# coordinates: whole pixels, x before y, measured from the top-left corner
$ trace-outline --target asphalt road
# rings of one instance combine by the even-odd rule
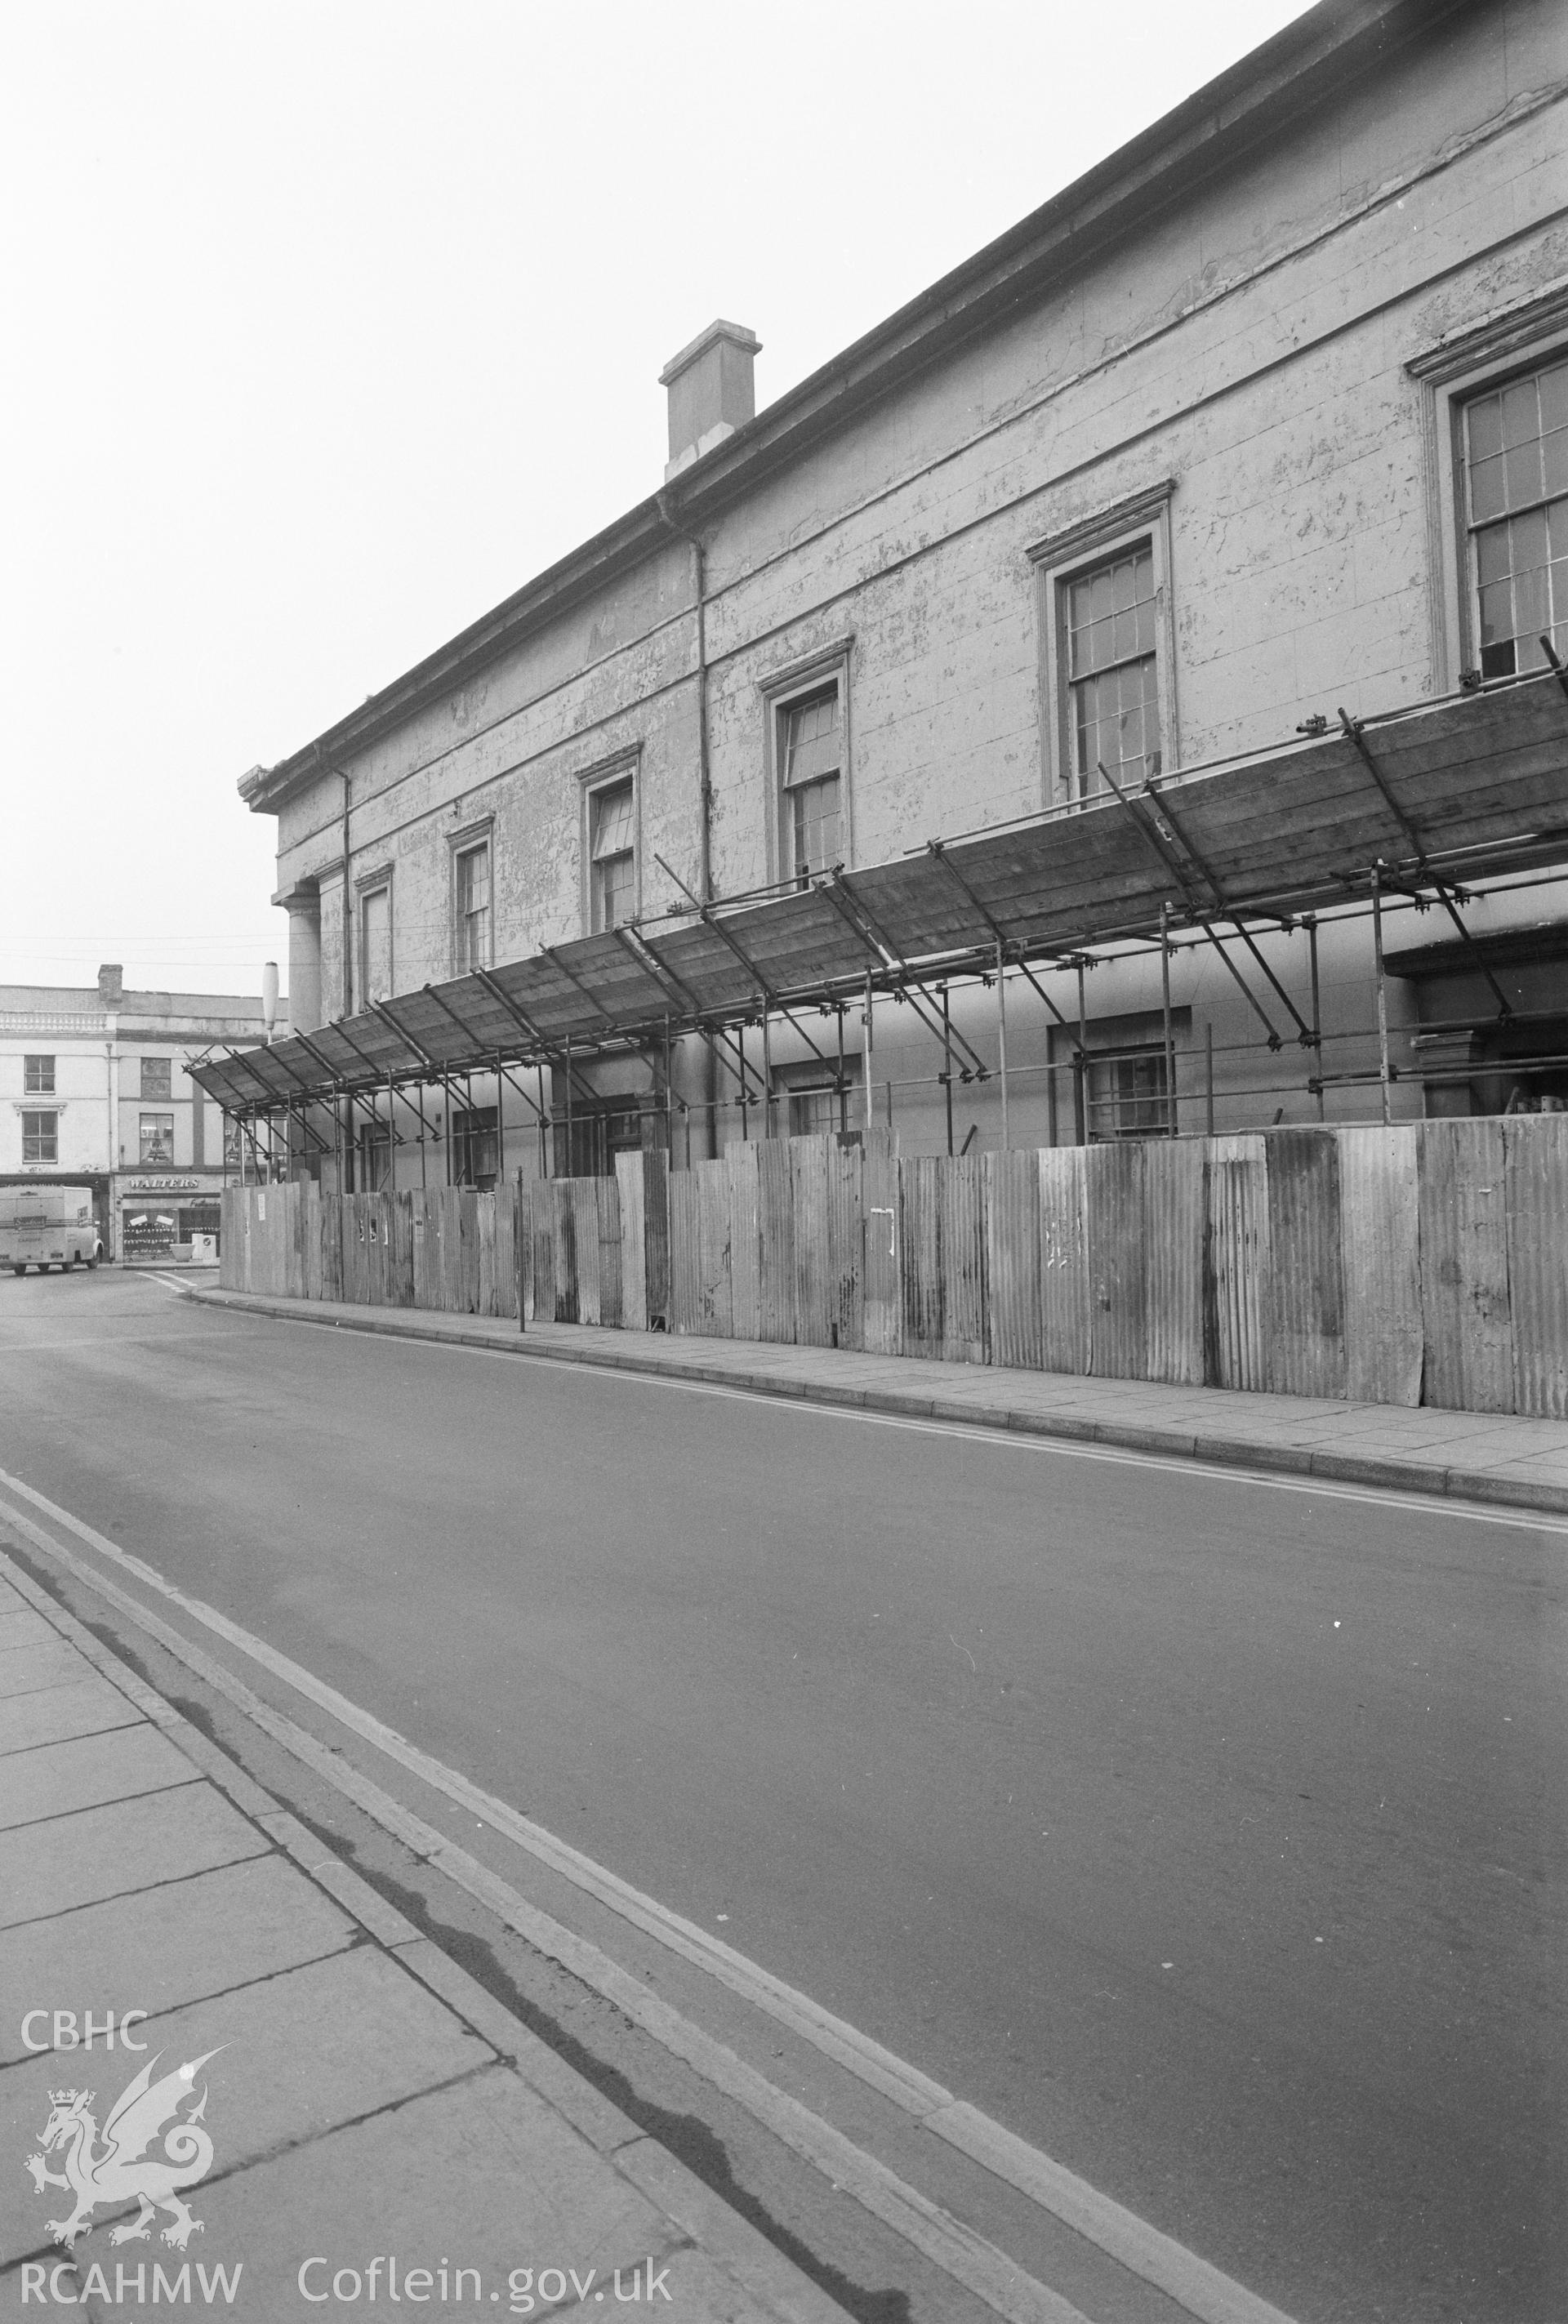
[[[1297,2317],[1531,2324],[1568,2315],[1564,1744],[1563,1532],[925,1430],[549,1365],[490,1360],[189,1307],[147,1281],[107,1276],[0,1283],[0,1463],[634,1883],[727,1939]]]

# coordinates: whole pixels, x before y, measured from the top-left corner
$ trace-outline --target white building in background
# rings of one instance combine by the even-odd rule
[[[263,1001],[251,997],[125,989],[119,964],[105,964],[94,988],[0,984],[0,1185],[41,1180],[89,1186],[106,1256],[120,1262],[189,1260],[196,1234],[217,1234],[221,1186],[241,1174],[246,1161],[232,1128],[226,1152],[224,1118],[189,1073],[189,1063],[215,1047],[254,1047],[266,1040]]]

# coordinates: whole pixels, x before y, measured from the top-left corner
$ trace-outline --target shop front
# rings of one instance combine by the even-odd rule
[[[119,1181],[116,1204],[117,1232],[115,1256],[122,1264],[200,1264],[217,1259],[221,1216],[222,1176],[217,1171],[178,1174],[139,1173]]]

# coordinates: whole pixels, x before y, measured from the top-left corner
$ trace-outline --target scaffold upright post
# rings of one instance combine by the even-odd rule
[[[1318,925],[1316,914],[1305,916],[1305,921],[1309,941],[1313,1046],[1315,1058],[1315,1091],[1317,1117],[1321,1123],[1325,1120],[1325,1100],[1323,1077],[1324,1072],[1318,946]]]
[[[872,1003],[872,981],[869,972],[865,977],[862,1045],[863,1127],[867,1133],[872,1128],[872,1067],[873,1047]]]
[[[1169,900],[1162,900],[1160,910],[1163,1024],[1167,1094],[1167,1134],[1174,1137],[1178,1131],[1177,1101],[1170,983]]]
[[[997,1068],[1001,1075],[1001,1150],[1008,1151],[1008,955],[1000,936],[997,941]]]
[[[770,1014],[764,1005],[761,1021],[763,1068],[764,1111],[764,1139],[772,1140],[777,1133],[770,1045]]]
[[[953,1064],[949,987],[945,982],[941,989],[943,1037],[944,1040],[944,1080],[945,1106],[946,1152],[950,1159],[954,1155]]]
[[[1381,897],[1381,863],[1376,862],[1371,866],[1370,881],[1375,963],[1382,1120],[1386,1127],[1391,1120],[1389,1056],[1385,965],[1382,935]]]
[[[1074,1062],[1076,1142],[1080,1147],[1088,1144],[1088,1106],[1086,1000],[1084,959],[1080,955],[1076,962],[1078,1008],[1078,1044]]]

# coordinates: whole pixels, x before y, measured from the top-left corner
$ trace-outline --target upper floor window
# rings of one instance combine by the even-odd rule
[[[592,930],[605,932],[634,918],[636,909],[636,853],[634,779],[629,776],[589,795]]]
[[[56,1088],[56,1058],[52,1056],[29,1054],[24,1056],[23,1088],[26,1094],[54,1094]]]
[[[143,1101],[171,1100],[172,1092],[171,1060],[167,1057],[143,1056],[141,1060],[140,1095]]]
[[[1568,648],[1568,360],[1560,360],[1472,399],[1463,407],[1465,497],[1471,576],[1481,675],[1491,679],[1547,666],[1541,637],[1546,635],[1560,652]]]
[[[1131,788],[1179,763],[1171,590],[1171,508],[1176,484],[1168,479],[1111,505],[1030,548],[1028,555],[1039,572],[1043,788],[1047,805],[1086,801]]]
[[[366,890],[360,898],[360,1004],[363,1009],[378,1001],[391,998],[392,991],[392,962],[391,882]]]
[[[491,963],[491,850],[488,839],[458,851],[455,860],[456,972],[465,975]]]
[[[51,1111],[24,1111],[21,1113],[23,1163],[53,1164],[58,1162],[58,1112]]]
[[[844,726],[839,680],[835,679],[824,688],[780,706],[780,779],[783,821],[782,847],[787,873],[804,882],[810,875],[829,870],[844,861]]]
[[[174,1118],[171,1112],[143,1112],[139,1118],[139,1158],[142,1166],[171,1166],[174,1160]]]
[[[1152,540],[1145,539],[1084,572],[1065,578],[1061,585],[1073,796],[1085,799],[1107,789],[1101,770],[1108,770],[1122,788],[1158,773],[1162,763],[1158,661],[1158,595]]]

